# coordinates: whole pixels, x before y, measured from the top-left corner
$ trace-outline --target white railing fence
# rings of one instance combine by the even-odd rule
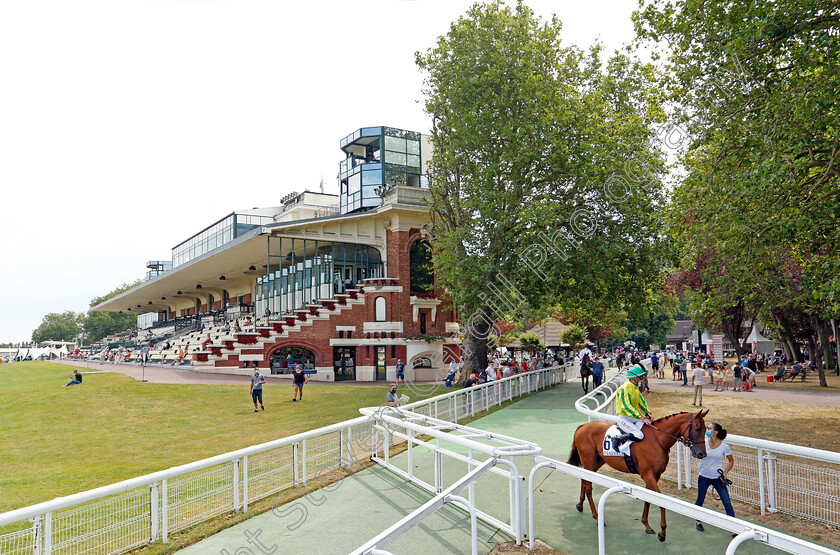
[[[272,505],[277,506],[290,496],[313,490],[338,473],[374,456],[379,433],[371,416],[358,418],[98,488],[0,514],[0,542],[0,555],[117,554],[154,542],[167,542],[169,535],[214,517],[235,511],[246,512],[250,503],[284,492]],[[403,407],[420,415],[455,421],[474,416],[504,402],[560,383],[563,378],[563,367],[552,367],[514,376],[468,389],[461,389]]]
[[[608,498],[616,492],[666,509],[737,534],[730,543],[726,551],[726,555],[733,555],[741,543],[751,540],[757,541],[771,547],[799,555],[820,555],[837,554],[834,550],[789,535],[769,528],[758,526],[751,522],[728,516],[707,508],[698,506],[683,500],[649,490],[644,487],[542,456],[534,456],[535,464],[529,476],[529,491],[533,493],[536,474],[542,469],[547,467],[578,478],[586,480],[608,489],[601,495],[598,505],[598,532],[599,554],[603,555],[607,552],[605,536],[605,509]],[[529,496],[529,528],[530,550],[535,548],[533,494]]]
[[[778,512],[834,526],[840,526],[840,453],[737,435],[729,434],[725,440],[732,447],[735,465],[729,476],[733,482],[730,491],[731,498],[758,506],[762,515]],[[582,397],[576,403],[577,410],[592,419],[615,421],[615,392],[626,379],[626,373],[620,372],[597,389]],[[699,461],[691,456],[688,447],[678,444],[674,447],[677,456],[672,456],[663,478],[677,483],[679,489],[695,487]]]

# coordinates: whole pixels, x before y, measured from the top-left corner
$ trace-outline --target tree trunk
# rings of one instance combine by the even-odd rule
[[[730,326],[725,326],[724,333],[726,337],[733,345],[736,352],[736,356],[739,361],[743,353],[743,350],[740,341],[737,336],[732,333]]]
[[[829,370],[835,370],[835,363],[833,354],[829,340],[831,334],[830,321],[824,320],[819,331],[819,338],[822,351],[821,353],[825,368]]]
[[[461,379],[462,384],[471,373],[478,373],[486,368],[488,364],[487,353],[488,339],[493,323],[486,315],[485,311],[478,309],[470,317],[465,324],[464,329],[464,342],[462,352],[463,369]]]
[[[818,328],[816,320],[815,323],[814,330],[809,334],[808,339],[809,353],[811,360],[816,363],[821,388],[822,387],[827,387],[824,368],[823,366],[821,353],[817,346],[817,340],[816,331]]]

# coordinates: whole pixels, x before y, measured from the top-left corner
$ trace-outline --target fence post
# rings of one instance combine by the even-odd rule
[[[677,481],[678,490],[683,490],[682,483],[682,468],[683,464],[682,457],[682,450],[681,445],[677,445],[677,477],[676,481]]]
[[[160,527],[161,537],[161,542],[165,544],[168,540],[168,479],[163,479],[161,483],[160,502],[161,500],[161,523]]]
[[[295,486],[299,485],[299,458],[298,453],[299,447],[299,443],[295,443],[293,446],[293,482]]]
[[[343,468],[345,465],[344,460],[345,462],[345,431],[343,428],[340,432],[340,451],[339,464],[339,468]]]
[[[52,536],[52,512],[48,512],[44,514],[43,537],[43,551],[44,555],[51,555],[52,548],[51,544]]]
[[[435,481],[435,493],[438,494],[443,491],[443,471],[442,454],[440,450],[440,438],[436,438],[436,444],[437,448],[435,451],[435,471],[434,475]]]
[[[776,458],[771,451],[766,456],[768,462],[767,475],[768,482],[769,504],[768,512],[773,513],[778,512],[775,483],[776,482],[775,463]]]
[[[760,447],[757,452],[758,473],[759,481],[759,491],[760,513],[762,517],[766,515],[765,481],[764,466],[764,450]]]
[[[43,551],[42,547],[43,531],[42,527],[43,517],[40,515],[30,518],[30,522],[32,522],[32,533],[33,555],[42,555]]]
[[[158,534],[159,512],[159,482],[155,482],[150,485],[150,542],[154,542],[157,538]]]
[[[409,428],[408,433],[408,451],[407,455],[408,461],[408,473],[409,477],[413,479],[413,467],[414,469],[413,460],[413,448],[414,430]]]
[[[305,485],[308,481],[307,468],[307,440],[303,438],[302,443],[302,480]]]
[[[691,489],[692,485],[691,478],[691,466],[692,460],[691,453],[688,447],[681,445],[685,455],[685,463],[684,467],[685,475],[685,485],[686,489]]]
[[[238,510],[239,506],[239,459],[232,460],[232,483],[233,487],[232,496],[232,503],[234,512]]]
[[[243,513],[247,512],[248,508],[249,495],[248,488],[249,473],[248,464],[248,455],[243,456],[243,504],[242,502],[243,509]]]

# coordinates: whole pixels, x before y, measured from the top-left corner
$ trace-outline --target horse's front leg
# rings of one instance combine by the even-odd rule
[[[647,489],[660,493],[658,485],[658,477],[653,475],[652,473],[648,473],[643,477]],[[660,506],[661,516],[661,520],[660,525],[661,529],[657,536],[660,542],[664,542],[666,539],[666,531],[667,525],[666,520],[665,509]],[[642,521],[646,528],[646,533],[650,534],[654,533],[648,523],[648,516],[650,503],[646,502],[644,507]]]

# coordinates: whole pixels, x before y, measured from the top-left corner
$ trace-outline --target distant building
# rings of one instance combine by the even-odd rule
[[[339,168],[339,195],[309,192],[287,195],[277,207],[233,212],[173,247],[171,269],[158,262],[145,282],[92,308],[97,311],[155,314],[157,327],[175,322],[252,317],[259,323],[255,332],[227,338],[192,356],[195,370],[251,373],[242,364],[253,361],[276,372],[286,372],[289,360],[304,360],[320,380],[393,380],[397,358],[407,364],[407,379],[430,380],[460,352],[455,312],[442,305],[440,288],[435,282],[428,232],[431,218],[425,201],[428,193],[427,165],[432,152],[428,137],[419,133],[387,127],[361,128],[340,141],[345,157]]]

